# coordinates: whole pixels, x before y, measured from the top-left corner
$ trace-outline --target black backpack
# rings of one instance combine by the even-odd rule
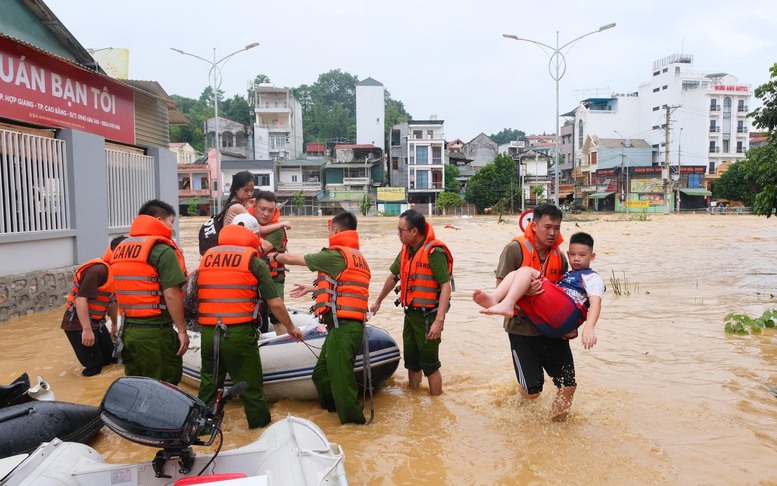
[[[201,226],[198,236],[199,242],[199,252],[201,256],[208,250],[218,245],[218,235],[223,227],[226,213],[231,206],[235,204],[241,204],[237,201],[234,201],[229,204],[218,214],[212,217]]]

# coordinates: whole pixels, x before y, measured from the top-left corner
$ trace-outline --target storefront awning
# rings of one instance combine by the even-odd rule
[[[614,190],[613,192],[596,192],[588,195],[588,199],[603,199],[611,195],[615,194]]]
[[[692,196],[710,196],[712,195],[711,191],[701,188],[681,188],[680,191],[685,194]]]

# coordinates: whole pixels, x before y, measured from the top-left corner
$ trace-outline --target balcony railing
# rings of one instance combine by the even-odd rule
[[[710,105],[710,110],[711,112],[720,111],[720,106],[718,105]]]
[[[709,147],[709,153],[719,153],[720,151],[720,147],[714,146],[716,147]]]
[[[343,180],[343,184],[346,185],[362,185],[369,184],[369,179],[366,177],[344,177]]]
[[[709,132],[712,133],[716,133],[720,132],[720,127],[716,126],[713,126],[709,127]]]
[[[300,182],[296,181],[292,182],[284,181],[278,181],[278,187],[285,189],[316,189],[321,187],[321,183],[316,181],[308,181]]]
[[[748,128],[746,127],[737,127],[737,133],[740,134],[747,134],[748,132]]]
[[[411,180],[409,189],[418,191],[419,190],[442,190],[443,186],[442,183],[436,183],[432,182],[425,185],[419,185],[415,182]]]
[[[746,112],[748,111],[748,107],[746,106],[738,106],[737,109],[738,112]]]
[[[736,147],[736,153],[744,153],[744,149],[742,147],[738,147],[737,149]]]

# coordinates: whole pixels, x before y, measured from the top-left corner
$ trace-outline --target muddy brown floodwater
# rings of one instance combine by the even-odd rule
[[[455,256],[456,287],[441,346],[444,395],[431,399],[425,381],[420,391],[409,391],[403,367],[375,395],[376,419],[371,426],[340,425],[336,415],[320,410],[315,402],[279,401],[270,406],[275,419],[291,414],[315,420],[332,441],[343,445],[350,484],[478,484],[777,484],[777,396],[777,332],[770,330],[758,335],[732,336],[723,331],[723,317],[731,311],[756,315],[777,305],[777,220],[745,215],[652,215],[647,219],[582,214],[561,226],[565,237],[581,229],[595,236],[597,258],[593,265],[609,285],[597,331],[599,342],[593,350],[583,351],[579,338],[573,342],[579,385],[568,423],[551,423],[548,413],[554,387],[546,380],[546,391],[535,404],[521,403],[500,318],[482,316],[470,297],[473,289],[494,287],[493,271],[502,247],[517,233],[516,217],[501,225],[495,217],[433,218],[437,236],[448,244]],[[63,310],[41,313],[0,324],[0,378],[6,384],[22,372],[44,375],[60,400],[97,405],[110,382],[123,374],[121,366],[108,367],[101,375],[85,379],[59,324]],[[395,217],[361,219],[362,248],[373,270],[372,295],[377,295],[399,247]],[[92,444],[110,463],[152,460],[155,451],[126,441],[104,428]],[[316,251],[326,244],[325,218],[291,218],[290,249],[294,254]],[[230,404],[225,421],[225,449],[255,441],[262,430],[247,430],[241,405]],[[385,329],[401,342],[402,314],[388,300],[370,323]],[[196,233],[203,218],[181,221],[182,244],[190,270],[198,265]],[[294,267],[286,284],[312,281],[310,272]],[[614,274],[629,295],[614,295],[610,277]],[[289,307],[308,308],[310,300],[288,298]]]

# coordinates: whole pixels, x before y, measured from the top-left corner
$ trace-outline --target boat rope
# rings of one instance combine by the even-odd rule
[[[363,356],[363,380],[364,384],[363,401],[366,402],[366,396],[369,389],[370,403],[370,418],[365,422],[364,426],[371,424],[374,419],[375,411],[371,369],[369,349],[369,342],[367,334],[367,329],[365,324],[363,339],[363,345],[364,349]]]

